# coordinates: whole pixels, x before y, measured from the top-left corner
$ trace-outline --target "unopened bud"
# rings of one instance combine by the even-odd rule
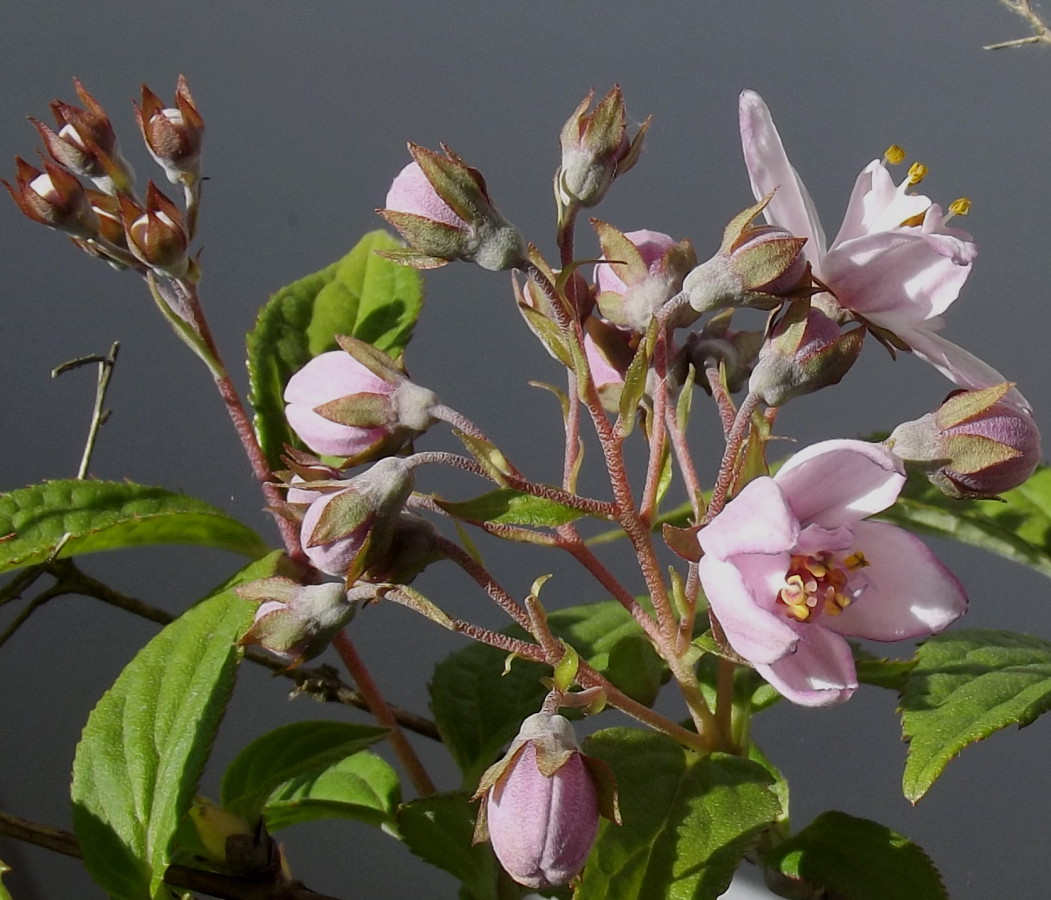
[[[843,334],[836,322],[819,310],[811,308],[808,300],[793,302],[786,314],[777,324],[762,348],[749,381],[749,390],[756,394],[769,406],[781,406],[790,399],[838,383],[855,362],[860,352],[865,332],[862,327]]]
[[[314,566],[327,574],[344,578],[348,584],[353,583],[375,561],[383,558],[389,549],[398,517],[413,488],[414,480],[412,471],[402,458],[388,457],[377,462],[361,474],[348,479],[293,480],[288,492],[288,502],[303,509],[300,536],[304,551]]]
[[[730,328],[733,310],[725,310],[711,318],[699,332],[690,335],[687,340],[686,353],[696,372],[703,373],[709,364],[716,364],[722,373],[728,390],[734,394],[745,386],[753,370],[764,340],[764,333],[760,331],[734,330]],[[706,378],[699,376],[698,381],[705,390],[710,392],[710,386]]]
[[[634,356],[634,352],[629,342],[630,334],[591,317],[585,324],[586,329],[583,341],[583,347],[594,384],[604,408],[611,412],[619,412],[621,395],[627,370]]]
[[[98,189],[108,193],[129,193],[134,176],[131,167],[121,155],[115,132],[105,111],[83,87],[78,80],[74,79],[75,89],[85,108],[80,108],[56,99],[50,105],[58,129],[57,133],[39,120],[29,119],[40,134],[49,153],[57,163],[79,176],[90,179]]]
[[[242,646],[259,645],[291,668],[320,654],[337,634],[353,617],[360,602],[373,596],[372,588],[358,586],[349,593],[342,583],[302,585],[284,577],[276,576],[238,586],[235,591],[241,598],[259,603],[253,623],[239,642]]]
[[[527,717],[505,757],[484,773],[475,797],[483,797],[475,840],[489,839],[502,866],[516,882],[536,889],[567,884],[582,868],[595,838],[600,812],[599,789],[580,750],[570,722],[562,716],[543,712]]]
[[[562,206],[592,207],[602,200],[615,178],[631,169],[637,161],[650,120],[646,120],[632,139],[627,136],[627,116],[620,86],[615,87],[588,113],[595,92],[589,91],[562,128],[560,135],[561,165],[556,177],[557,196]]]
[[[663,306],[682,289],[684,276],[696,265],[696,255],[689,240],[677,242],[667,234],[646,230],[624,233],[604,222],[592,220],[606,261],[595,266],[596,302],[603,316],[615,325],[643,333]],[[675,325],[685,325],[688,321],[676,321]]]
[[[98,232],[99,226],[98,218],[88,200],[85,190],[77,178],[60,167],[45,161],[43,171],[36,168],[20,157],[16,157],[16,183],[13,187],[7,180],[0,179],[21,211],[32,220],[81,239],[93,238]]]
[[[181,278],[187,273],[189,266],[187,252],[189,241],[183,222],[183,217],[179,208],[150,181],[148,187],[145,207],[140,206],[128,197],[119,197],[128,248],[136,259],[155,271],[173,278]]]
[[[1005,382],[986,389],[959,392],[949,397],[939,409],[916,420],[899,425],[892,433],[887,442],[895,455],[907,462],[918,464],[932,482],[947,495],[957,498],[991,498],[1020,485],[1033,473],[1041,458],[1040,434],[1030,413],[1004,398],[1013,386]]]
[[[135,106],[136,118],[147,148],[156,162],[164,168],[169,181],[175,184],[192,185],[200,178],[200,158],[204,124],[191,95],[185,77],[179,75],[174,107],[164,107],[162,102],[146,85],[142,85],[142,107]]]
[[[770,196],[736,216],[726,227],[722,244],[717,254],[688,274],[683,286],[691,305],[699,314],[725,308],[744,306],[771,310],[779,305],[785,296],[796,295],[807,286],[808,269],[802,250],[807,239],[795,237],[783,229],[768,225],[756,226],[752,223],[769,202]]]
[[[400,232],[412,249],[387,251],[382,254],[396,261],[419,268],[433,268],[457,259],[474,262],[483,268],[494,271],[505,270],[520,266],[525,258],[524,242],[518,230],[503,218],[491,202],[485,182],[480,173],[447,147],[443,147],[444,155],[410,143],[409,147],[414,159],[394,180],[387,195],[385,208],[377,211]]]
[[[287,420],[298,436],[315,452],[359,460],[383,451],[393,451],[429,428],[435,421],[432,412],[439,400],[431,391],[410,381],[393,359],[365,342],[341,335],[338,340],[343,350],[325,352],[314,358],[290,378],[284,393]]]

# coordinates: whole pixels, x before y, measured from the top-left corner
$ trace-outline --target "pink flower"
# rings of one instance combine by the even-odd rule
[[[698,571],[711,607],[732,647],[789,700],[807,706],[829,705],[847,700],[857,687],[856,669],[847,637],[892,641],[938,633],[966,611],[967,598],[959,582],[916,537],[892,525],[863,520],[893,505],[905,481],[900,462],[884,446],[851,440],[819,442],[793,455],[774,476],[754,479],[698,535],[703,552]]]
[[[408,213],[442,223],[457,229],[465,229],[467,225],[464,219],[457,215],[439,195],[426,176],[418,163],[414,161],[407,164],[394,179],[386,197],[385,208],[390,210]]]
[[[382,449],[392,449],[423,432],[434,422],[432,411],[439,401],[432,392],[409,381],[390,357],[354,338],[338,336],[342,350],[325,352],[312,359],[289,379],[284,394],[287,422],[300,438],[317,453],[353,458]]]
[[[562,716],[542,712],[528,717],[505,757],[484,774],[477,797],[484,793],[484,821],[494,850],[501,864],[516,882],[534,888],[563,885],[569,882],[583,867],[595,837],[600,812],[598,790],[577,743],[570,722]]]
[[[766,220],[808,240],[803,250],[817,278],[829,287],[837,304],[877,327],[894,333],[914,352],[959,386],[970,389],[989,387],[1005,380],[998,372],[966,351],[941,337],[942,313],[953,303],[969,274],[977,250],[969,233],[946,227],[942,209],[925,196],[908,192],[910,178],[895,186],[881,159],[872,161],[857,178],[840,231],[829,246],[810,195],[790,163],[767,106],[756,92],[744,91],[740,98],[740,128],[745,159],[756,200],[775,192],[765,210]],[[1029,409],[1021,395],[1015,390],[1012,400]]]

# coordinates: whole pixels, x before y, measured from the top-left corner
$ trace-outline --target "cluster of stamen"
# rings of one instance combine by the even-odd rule
[[[906,177],[900,185],[899,190],[905,190],[909,187],[919,184],[928,173],[927,166],[919,162],[915,162],[910,167]],[[955,216],[966,216],[970,210],[972,204],[970,199],[966,197],[961,197],[949,204],[942,226]],[[906,156],[906,152],[900,145],[892,144],[886,150],[883,157],[884,162],[891,165],[897,165],[903,162]],[[922,225],[924,214],[919,214],[902,222],[901,227]]]
[[[777,603],[783,607],[786,615],[800,622],[809,621],[817,612],[822,611],[828,615],[839,615],[850,603],[852,598],[847,591],[849,572],[869,565],[861,551],[856,551],[839,564],[835,563],[831,553],[823,553],[816,555],[793,555],[785,580],[785,586],[778,592]]]

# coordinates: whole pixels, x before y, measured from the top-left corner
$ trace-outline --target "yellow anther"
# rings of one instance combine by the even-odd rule
[[[868,567],[870,564],[862,551],[858,550],[845,559],[844,563],[849,570],[853,570],[861,568]]]
[[[891,144],[884,153],[884,160],[893,165],[899,164],[906,158],[906,152],[903,148],[896,144]]]
[[[948,211],[950,215],[957,215],[964,216],[968,214],[972,205],[971,199],[965,197],[961,197],[953,201],[948,207]]]
[[[908,174],[908,183],[912,185],[919,184],[928,173],[927,167],[923,163],[916,162],[911,165]]]

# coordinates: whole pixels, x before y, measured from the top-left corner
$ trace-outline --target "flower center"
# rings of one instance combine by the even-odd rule
[[[853,596],[848,590],[849,575],[854,571],[869,565],[862,552],[855,551],[840,562],[835,561],[831,553],[826,552],[815,555],[792,555],[790,567],[785,578],[785,586],[778,592],[776,603],[782,607],[786,616],[800,622],[806,622],[821,612],[833,616],[838,615],[852,602]]]

